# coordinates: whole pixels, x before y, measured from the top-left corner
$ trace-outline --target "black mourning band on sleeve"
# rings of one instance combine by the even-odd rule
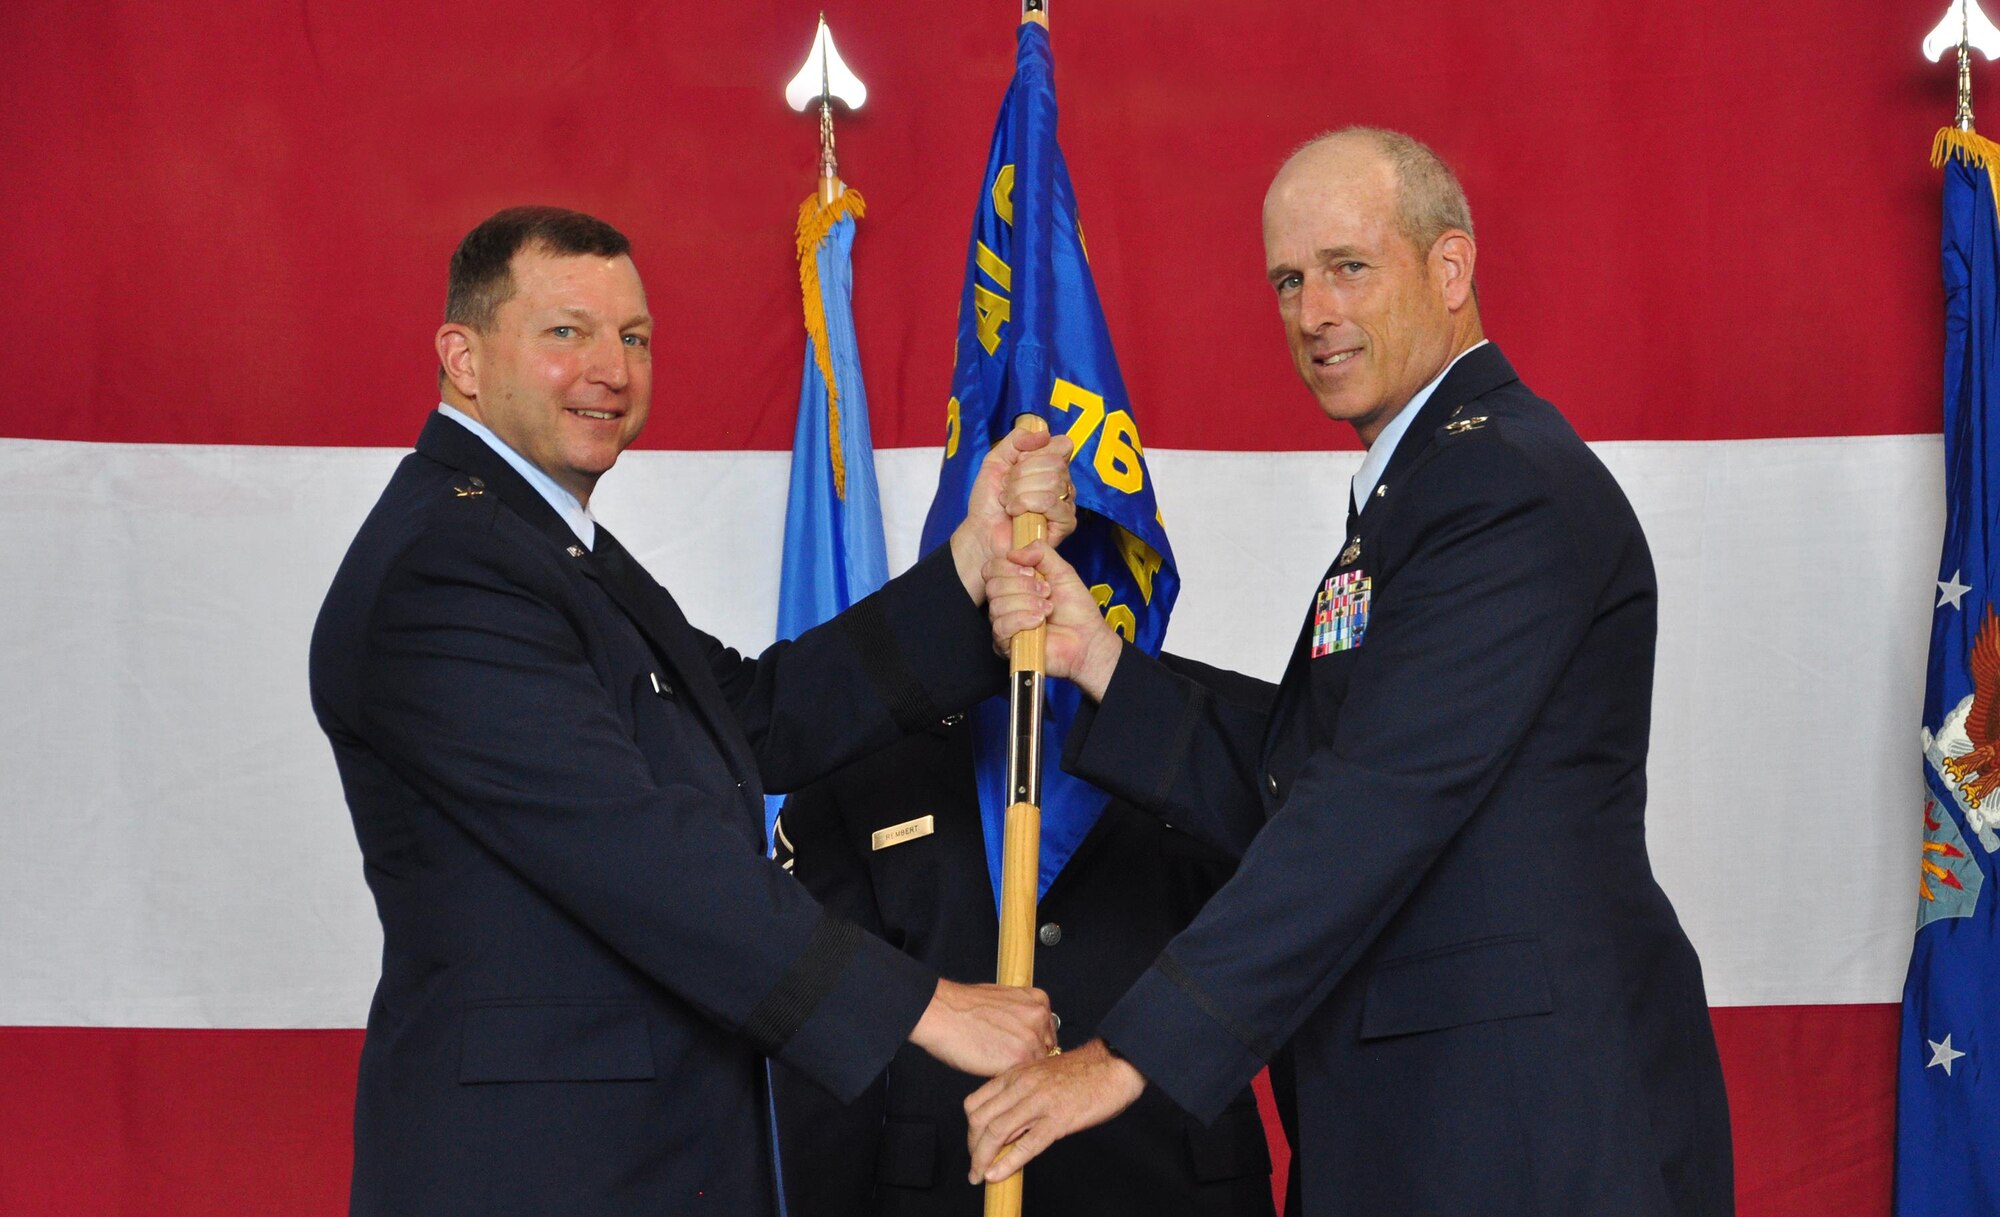
[[[834,986],[841,973],[861,945],[863,932],[855,925],[823,913],[805,949],[747,1019],[743,1030],[764,1055],[774,1055],[797,1031]]]
[[[900,730],[907,735],[939,720],[943,716],[896,646],[883,599],[879,594],[865,598],[837,618],[856,649],[862,665]]]
[[[1162,975],[1183,991],[1196,1007],[1225,1030],[1254,1056],[1267,1062],[1276,1054],[1278,1046],[1221,1008],[1195,980],[1178,961],[1163,952],[1154,965]]]

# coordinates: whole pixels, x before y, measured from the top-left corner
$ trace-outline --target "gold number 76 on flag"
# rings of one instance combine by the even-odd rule
[[[1091,436],[1102,428],[1093,460],[1093,468],[1104,484],[1128,494],[1138,493],[1144,486],[1143,450],[1134,420],[1125,409],[1115,409],[1107,414],[1103,397],[1065,379],[1056,378],[1050,400],[1051,406],[1064,412],[1081,411],[1065,432],[1072,443],[1073,460],[1080,455]]]

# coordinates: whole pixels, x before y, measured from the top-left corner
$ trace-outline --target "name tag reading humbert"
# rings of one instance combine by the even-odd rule
[[[911,820],[875,831],[871,838],[872,850],[877,851],[929,835],[934,832],[934,816],[928,814]]]

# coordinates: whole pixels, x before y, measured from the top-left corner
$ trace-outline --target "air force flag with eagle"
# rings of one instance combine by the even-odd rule
[[[1939,134],[1932,158],[1944,170],[1942,260],[1946,305],[1943,430],[1946,466],[1947,521],[1935,601],[1923,722],[1922,849],[1914,945],[1904,992],[1899,1050],[1895,1208],[1896,1217],[1937,1217],[2000,1210],[2000,1158],[1992,1139],[2000,1106],[2000,920],[1996,920],[1995,864],[2000,858],[2000,548],[2000,321],[2000,224],[1993,171],[2000,170],[2000,146],[1969,132],[1949,129]]]
[[[1080,518],[1077,533],[1063,543],[1063,553],[1090,586],[1109,623],[1130,642],[1156,654],[1180,583],[1155,500],[1138,433],[1090,271],[1071,182],[1056,140],[1057,115],[1048,31],[1026,22],[1019,29],[1016,72],[1000,111],[975,213],[959,316],[957,350],[940,483],[922,534],[925,550],[943,543],[964,513],[974,477],[985,454],[1026,413],[1036,414],[1073,441],[1072,472]],[[1041,894],[1091,829],[1106,802],[1105,794],[1049,765],[1043,772]],[[997,697],[973,710],[980,801],[996,903],[1005,808],[1006,701]],[[1068,682],[1050,681],[1043,756],[1057,757],[1082,695]]]

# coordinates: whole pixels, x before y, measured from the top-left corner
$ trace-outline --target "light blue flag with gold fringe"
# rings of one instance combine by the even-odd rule
[[[866,396],[852,314],[852,242],[866,205],[859,193],[849,188],[828,204],[817,193],[800,206],[797,239],[807,342],[790,477],[776,635],[788,640],[823,622],[879,588],[887,581],[887,563]],[[775,795],[767,797],[767,838],[784,799]]]

